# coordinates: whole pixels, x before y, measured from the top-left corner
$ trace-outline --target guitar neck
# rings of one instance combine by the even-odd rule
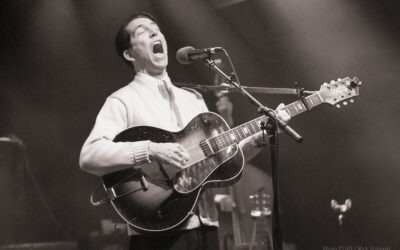
[[[291,117],[293,117],[304,112],[308,110],[304,103],[300,100],[297,101],[292,103],[284,107],[283,110],[287,112]],[[323,102],[319,94],[319,92],[312,94],[304,98],[304,101],[308,107],[310,109],[323,103]]]
[[[256,243],[255,247],[252,249],[259,250],[272,250],[272,241],[269,228],[270,228],[270,224],[268,222],[268,218],[266,217],[261,217],[263,218],[258,218],[254,221],[253,232],[256,235],[253,235],[255,243]]]
[[[268,118],[266,116],[262,116],[257,118],[236,127],[208,139],[207,142],[212,147],[213,152],[217,152],[225,148],[238,143],[243,140],[261,131],[262,124],[268,122]],[[283,108],[291,117],[293,117],[304,112],[308,110],[304,103],[300,100],[290,104]],[[304,101],[310,109],[321,104],[323,102],[318,92],[304,98]]]

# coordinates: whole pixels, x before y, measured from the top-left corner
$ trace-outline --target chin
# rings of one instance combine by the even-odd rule
[[[165,69],[168,65],[168,60],[167,58],[164,60],[160,61],[156,63],[154,63],[154,66],[159,69],[161,70]]]

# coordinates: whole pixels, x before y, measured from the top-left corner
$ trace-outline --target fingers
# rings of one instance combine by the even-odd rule
[[[282,110],[278,110],[277,113],[278,118],[286,123],[287,122],[289,121],[291,117],[290,116],[288,113]]]
[[[276,109],[277,110],[279,110],[285,107],[285,104],[284,103],[280,103]]]
[[[177,150],[178,155],[182,158],[180,159],[186,162],[189,160],[189,153],[187,151],[182,145],[178,144],[177,143],[178,147],[178,152]]]
[[[179,161],[180,160],[175,160],[171,159],[166,162],[171,165],[180,169],[183,169],[185,167],[184,163]]]
[[[179,144],[173,143],[169,144],[171,145],[165,145],[169,147],[169,148],[163,160],[167,161],[170,164],[181,169],[184,168],[186,163],[188,162],[189,158],[188,152]]]
[[[151,153],[158,161],[166,163],[182,169],[190,159],[189,154],[185,148],[181,145],[177,143],[151,143],[151,147],[149,147],[149,154]]]
[[[291,119],[289,118],[291,118],[289,114],[284,110],[283,109],[285,106],[285,104],[281,103],[281,105],[280,103],[276,109],[276,113],[279,119],[286,123]]]

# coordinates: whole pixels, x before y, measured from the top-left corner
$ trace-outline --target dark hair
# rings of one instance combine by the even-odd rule
[[[154,16],[146,12],[141,12],[131,15],[123,24],[119,29],[116,35],[115,40],[115,47],[120,57],[130,66],[132,66],[131,62],[125,59],[123,54],[125,50],[126,50],[131,46],[130,41],[130,34],[128,30],[127,29],[128,24],[132,21],[138,18],[143,18],[141,17],[147,18],[151,20],[157,24],[157,21]]]

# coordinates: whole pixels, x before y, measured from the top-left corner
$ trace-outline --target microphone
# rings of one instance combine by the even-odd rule
[[[189,64],[193,62],[198,59],[202,59],[209,58],[211,55],[224,50],[222,47],[216,47],[200,49],[196,49],[190,46],[186,46],[178,50],[176,54],[176,58],[179,63],[184,64]]]

